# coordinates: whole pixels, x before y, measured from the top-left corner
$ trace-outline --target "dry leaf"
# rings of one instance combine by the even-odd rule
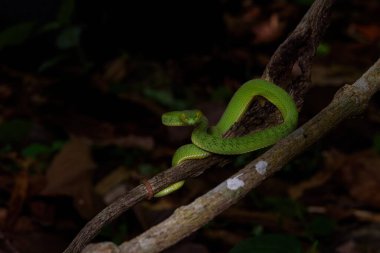
[[[278,14],[272,14],[270,18],[264,22],[258,25],[253,27],[251,30],[255,37],[253,41],[254,44],[263,44],[272,42],[276,40],[282,35],[284,31],[285,25],[280,22]]]
[[[0,99],[3,100],[8,99],[14,92],[10,86],[11,85],[4,84],[0,84]]]
[[[326,183],[333,175],[341,179],[342,182],[347,189],[351,197],[362,204],[369,205],[379,208],[380,206],[380,195],[378,194],[380,187],[380,157],[374,150],[368,150],[355,153],[351,155],[346,155],[337,151],[333,150],[324,153],[325,160],[325,164],[324,168],[318,172],[310,179],[292,187],[289,189],[289,193],[292,198],[299,198],[305,190],[319,187]]]
[[[114,60],[108,64],[107,64],[103,77],[106,81],[111,82],[120,82],[125,76],[127,72],[126,65],[127,61],[127,57],[126,59],[125,55]]]
[[[261,12],[259,8],[255,7],[250,7],[245,11],[243,15],[237,16],[226,13],[224,15],[224,20],[227,30],[232,36],[237,37],[241,37],[248,33],[251,25],[254,22],[258,19]]]
[[[364,204],[370,205],[374,207],[380,208],[380,197],[379,193],[380,185],[380,157],[375,151],[371,150],[366,150],[347,156],[346,161],[340,171],[342,180],[345,185],[348,189],[351,196],[358,201]]]
[[[152,150],[154,146],[154,140],[152,136],[140,136],[131,134],[124,137],[110,137],[106,139],[100,140],[95,143],[98,145],[116,145],[121,147],[130,148],[137,148],[145,150]]]
[[[325,163],[324,167],[309,179],[304,181],[289,188],[288,192],[291,198],[296,199],[300,198],[306,190],[315,188],[320,186],[326,183],[332,176],[337,169],[341,167],[342,164],[345,160],[345,155],[335,150],[324,152]]]
[[[360,24],[350,24],[347,30],[347,33],[352,37],[356,39],[361,42],[370,44],[380,42],[380,26],[377,24],[362,25]]]
[[[339,246],[336,250],[338,253],[359,253],[359,251],[357,249],[356,245],[354,241],[350,240],[351,241],[348,241]]]
[[[65,248],[69,242],[60,234],[51,230],[50,231],[40,232],[36,230],[22,233],[13,233],[9,236],[12,243],[18,251],[16,252],[23,253],[31,253],[58,252],[62,252]]]
[[[84,138],[72,137],[64,146],[60,152],[55,157],[46,174],[47,184],[42,194],[49,195],[67,195],[73,197],[75,205],[78,211],[83,217],[88,218],[92,217],[97,211],[94,206],[94,200],[92,180],[92,171],[96,166],[91,156],[90,144],[89,141]]]
[[[314,87],[340,87],[346,83],[352,83],[361,75],[356,67],[351,67],[346,65],[332,64],[315,64],[312,69],[312,83]]]
[[[19,216],[23,206],[28,193],[29,180],[28,171],[30,164],[28,165],[22,166],[22,170],[16,175],[15,182],[12,192],[10,200],[8,204],[9,208],[6,223],[6,227],[9,228],[13,228],[15,223],[17,220]]]

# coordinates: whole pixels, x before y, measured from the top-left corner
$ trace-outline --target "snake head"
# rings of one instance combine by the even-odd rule
[[[197,110],[187,110],[182,112],[180,116],[181,121],[185,124],[183,125],[194,125],[198,123],[201,119],[203,115],[201,111]]]
[[[203,116],[202,112],[198,110],[185,110],[183,111],[176,111],[164,113],[162,116],[162,122],[164,125],[171,126],[188,126],[195,125],[199,123]]]

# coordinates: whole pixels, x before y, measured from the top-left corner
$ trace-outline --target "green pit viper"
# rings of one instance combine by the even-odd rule
[[[222,116],[216,126],[211,127],[208,131],[208,119],[198,110],[176,111],[162,114],[162,123],[167,126],[196,126],[191,135],[192,144],[184,145],[177,149],[172,159],[172,165],[175,166],[189,159],[202,159],[212,154],[229,155],[237,155],[257,150],[274,144],[287,135],[296,127],[298,119],[298,113],[296,105],[290,95],[284,90],[278,86],[268,81],[261,79],[254,79],[245,83],[235,92]],[[239,137],[223,138],[223,134],[236,122],[240,119],[256,96],[260,96],[265,98],[270,102],[275,105],[282,115],[283,121],[281,124]],[[158,197],[162,197],[171,193],[182,187],[185,181],[180,181],[162,190],[153,196]]]

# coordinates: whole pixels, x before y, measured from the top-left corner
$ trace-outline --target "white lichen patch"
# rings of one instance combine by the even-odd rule
[[[227,188],[234,191],[244,186],[245,185],[243,180],[239,179],[238,177],[242,175],[242,174],[239,175],[233,178],[228,179],[227,182]]]
[[[264,175],[266,172],[268,166],[268,162],[264,161],[265,160],[260,160],[260,161],[256,163],[255,168],[258,173],[262,175]]]

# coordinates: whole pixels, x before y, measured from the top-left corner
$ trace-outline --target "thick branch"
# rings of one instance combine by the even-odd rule
[[[300,76],[303,77],[304,81],[310,81],[312,59],[319,44],[320,39],[324,33],[328,26],[330,13],[330,9],[334,1],[324,0],[322,1],[315,1],[313,5],[292,33],[276,51],[270,61],[267,65],[263,75],[264,79],[270,80],[277,84],[289,85],[291,80],[292,68],[297,61],[301,71]],[[297,87],[301,86],[298,82]]]
[[[217,215],[228,208],[239,200],[265,179],[272,175],[279,170],[290,160],[295,156],[299,154],[333,128],[340,122],[348,117],[355,115],[363,111],[372,95],[380,89],[380,58],[365,74],[352,85],[346,85],[337,92],[332,102],[323,110],[312,119],[275,145],[269,150],[258,158],[251,162],[229,179],[220,184],[212,190],[197,199],[189,205],[178,208],[169,218],[130,241],[123,243],[119,248],[121,253],[141,252],[148,253],[160,252],[165,249],[186,237],[210,221]],[[244,185],[234,190],[230,185],[232,180],[239,180]],[[263,162],[267,163],[267,168],[258,169],[258,164],[263,164]]]
[[[284,87],[290,83],[302,80],[306,83],[310,82],[310,68],[312,57],[315,53],[316,46],[326,27],[329,10],[334,0],[316,0],[295,30],[274,54],[263,75],[264,79],[271,80],[280,80],[279,84]],[[104,209],[85,225],[63,253],[75,253],[80,252],[89,241],[98,234],[103,227],[108,224],[136,203],[149,196],[145,186],[141,184],[125,195],[120,198]],[[171,184],[192,176],[197,176],[205,170],[215,165],[222,166],[231,161],[227,158],[215,155],[205,159],[187,162],[171,168],[155,176],[148,181],[154,193],[158,192]],[[256,105],[252,107],[249,113],[226,134],[230,136],[243,134],[256,128],[260,125],[261,127],[276,123],[280,120],[274,112],[274,108],[268,105],[263,108]],[[309,85],[302,85],[300,86],[289,87],[298,105],[301,105],[302,97]],[[296,61],[300,62],[301,74],[295,79],[290,81],[291,71]],[[245,129],[244,126],[251,126]]]
[[[288,92],[292,95],[298,107],[301,108],[303,103],[303,98],[310,86],[311,70],[312,61],[321,38],[328,26],[330,19],[330,10],[335,0],[316,0],[297,26],[285,41],[280,45],[271,58],[264,71],[262,78],[271,81],[284,88],[287,88]],[[252,106],[243,119],[231,129],[232,131],[228,132],[225,136],[233,136],[245,134],[259,127],[268,126],[279,122],[279,115],[272,113],[276,108],[272,105],[268,103],[264,108],[256,105]],[[250,126],[245,129],[244,126]],[[299,71],[292,71],[296,69]]]

